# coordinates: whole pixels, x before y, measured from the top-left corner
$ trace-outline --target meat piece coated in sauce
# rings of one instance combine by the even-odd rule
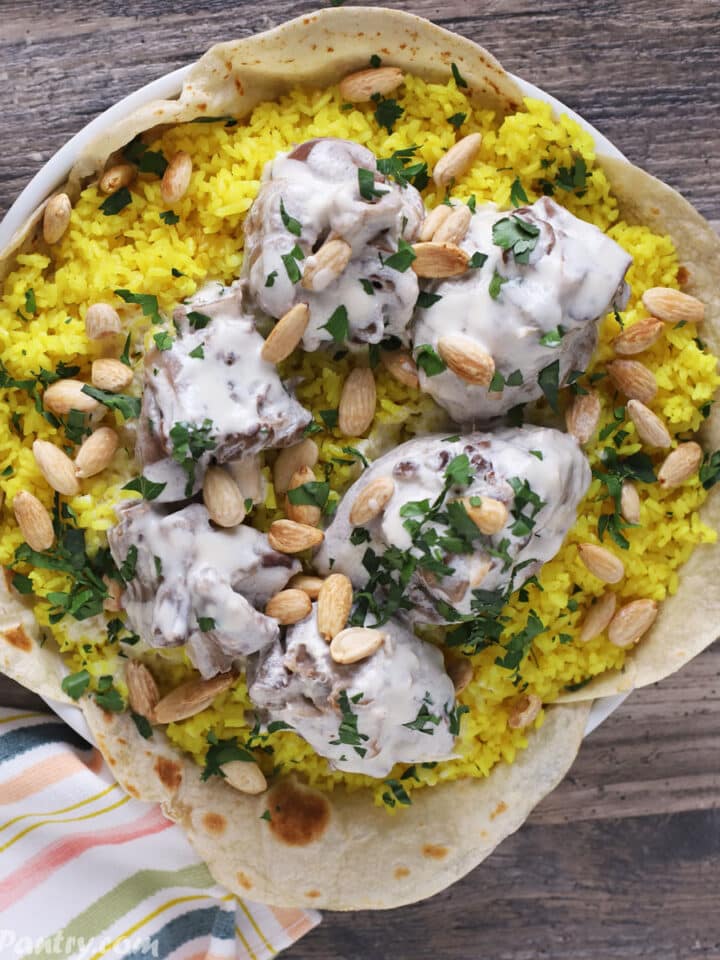
[[[488,257],[482,266],[460,276],[434,283],[429,289],[441,299],[428,308],[418,310],[414,327],[414,346],[429,345],[437,351],[441,338],[458,337],[470,350],[479,348],[493,359],[496,373],[512,383],[490,393],[486,386],[468,382],[449,369],[432,377],[420,371],[420,385],[459,423],[482,423],[501,415],[518,404],[541,397],[540,372],[559,359],[558,381],[561,386],[573,370],[585,371],[597,341],[598,321],[612,308],[624,309],[630,292],[623,278],[633,259],[617,243],[593,225],[579,219],[545,196],[530,206],[513,211],[500,211],[493,203],[478,208],[461,245],[470,255],[480,252]],[[518,262],[517,255],[493,242],[493,226],[502,220],[507,243],[516,235],[520,241],[519,256],[529,262]],[[524,235],[516,218],[529,225],[535,236]],[[522,252],[522,240],[528,241],[533,250]]]
[[[424,217],[423,201],[413,185],[403,187],[379,174],[375,156],[362,145],[333,138],[306,141],[287,155],[279,154],[265,167],[262,186],[244,223],[245,239],[244,273],[251,294],[261,309],[274,318],[280,318],[298,301],[309,305],[310,319],[302,343],[309,352],[334,341],[332,333],[323,327],[340,307],[346,309],[350,347],[395,336],[407,345],[409,338],[408,328],[418,294],[417,278],[411,268],[403,271],[382,264],[398,247],[400,237],[410,242],[415,238]],[[351,259],[339,275],[328,268],[316,276],[313,289],[304,289],[298,275],[317,265],[315,255],[325,241],[337,238],[344,240],[352,248]],[[374,194],[365,199],[360,193],[358,170],[365,170]],[[303,257],[287,259],[294,247],[301,251]],[[287,227],[294,220],[299,226],[299,236]]]
[[[473,590],[505,592],[519,586],[557,553],[569,528],[575,523],[577,507],[592,480],[588,463],[574,438],[557,430],[530,426],[485,433],[474,433],[448,440],[437,434],[406,442],[375,461],[344,495],[314,563],[322,573],[341,572],[350,577],[356,589],[364,589],[370,577],[368,549],[381,558],[389,549],[413,555],[419,562],[406,588],[399,592],[404,604],[397,613],[413,623],[450,622],[475,612]],[[496,532],[485,535],[475,526],[450,517],[447,504],[455,499],[490,498],[507,508],[507,517]],[[394,491],[383,511],[374,519],[360,526],[367,532],[354,544],[350,541],[355,528],[350,519],[351,509],[362,489],[379,477],[393,478]],[[457,456],[467,456],[471,482],[448,484],[446,470]],[[430,507],[447,486],[437,521],[425,522]],[[387,606],[388,581],[377,586],[380,607]],[[430,551],[450,572],[424,561]],[[414,539],[411,528],[423,520],[423,528]],[[471,532],[469,544],[462,531]]]
[[[174,317],[177,334],[169,350],[152,349],[146,356],[142,411],[138,429],[137,454],[147,478],[165,484],[160,501],[179,501],[193,494],[201,485],[203,473],[211,459],[222,463],[254,454],[264,449],[290,445],[298,441],[311,416],[284,387],[274,365],[261,359],[263,340],[250,317],[243,313],[239,289],[211,284],[187,304],[176,309]],[[195,459],[187,464],[194,478],[172,457],[189,432],[200,440]]]
[[[251,699],[261,710],[265,721],[284,720],[322,756],[328,757],[333,768],[380,778],[386,776],[397,762],[412,763],[446,759],[452,755],[455,737],[450,731],[450,713],[454,710],[455,693],[438,648],[421,640],[395,621],[383,625],[384,643],[370,658],[345,666],[332,661],[327,642],[319,635],[315,607],[310,617],[287,629],[286,640],[275,644],[248,663],[248,686]]]
[[[117,566],[135,559],[133,576],[128,577],[122,600],[131,628],[152,647],[171,647],[186,644],[190,658],[205,678],[231,669],[242,658],[274,642],[279,634],[277,622],[257,611],[301,569],[298,561],[271,549],[265,534],[243,525],[227,531],[212,527],[205,507],[194,503],[173,514],[140,500],[118,509],[119,523],[108,532],[108,543]]]

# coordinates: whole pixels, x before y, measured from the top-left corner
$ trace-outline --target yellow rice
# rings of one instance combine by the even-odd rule
[[[209,279],[232,282],[242,264],[242,221],[256,194],[264,163],[292,144],[316,136],[335,136],[359,141],[381,157],[414,143],[430,169],[460,135],[481,131],[484,143],[474,168],[454,187],[453,196],[508,205],[512,181],[518,176],[532,202],[537,196],[530,185],[583,157],[591,174],[584,197],[557,190],[555,199],[607,232],[635,258],[628,277],[634,293],[624,317],[629,325],[646,315],[639,295],[653,285],[677,287],[678,261],[670,239],[622,222],[603,172],[595,167],[591,137],[566,116],[553,119],[549,105],[528,99],[523,110],[498,124],[491,112],[475,110],[452,80],[444,86],[408,77],[399,100],[406,113],[390,135],[374,121],[372,106],[345,109],[336,87],[321,91],[294,90],[277,103],[263,103],[240,125],[190,124],[168,129],[150,147],[169,156],[182,149],[193,157],[191,189],[173,209],[181,217],[177,225],[165,225],[157,177],[142,176],[132,185],[133,202],[117,215],[105,217],[97,211],[102,198],[94,186],[87,187],[74,207],[70,228],[50,257],[41,252],[24,253],[5,283],[0,316],[0,352],[10,375],[20,378],[62,362],[80,364],[83,378],[101,347],[86,340],[83,319],[88,305],[101,300],[115,304],[133,332],[136,344],[149,335],[137,307],[117,303],[116,288],[156,295],[165,313]],[[505,638],[525,625],[529,609],[535,610],[547,627],[520,668],[527,691],[550,703],[566,687],[609,669],[621,669],[627,653],[602,637],[587,644],[577,642],[577,628],[602,585],[578,562],[577,543],[597,541],[600,483],[595,479],[561,551],[539,574],[543,590],[530,586],[526,603],[515,599],[504,612],[509,618]],[[660,601],[677,589],[677,572],[696,545],[716,538],[697,518],[705,493],[696,478],[676,490],[662,492],[657,484],[641,487],[641,526],[625,531],[631,547],[621,555],[628,573],[617,590],[620,600],[647,596]],[[471,709],[462,719],[457,759],[417,770],[404,784],[409,793],[420,786],[467,776],[484,776],[500,759],[510,762],[527,741],[524,731],[508,729],[508,717],[519,695],[510,671],[495,664],[497,646],[472,657],[476,677],[459,699]],[[671,328],[642,359],[655,373],[660,388],[654,406],[675,434],[696,430],[719,382],[714,358],[699,347],[694,326]],[[44,420],[23,392],[1,390],[4,412],[0,425],[0,472],[12,465],[14,474],[0,480],[9,505],[18,490],[32,490],[49,508],[53,500],[29,449],[37,436],[63,444],[64,437]],[[281,731],[268,737],[274,753],[257,755],[263,769],[295,770],[322,790],[369,788],[378,804],[386,787],[369,778],[335,772],[295,734]],[[210,729],[221,737],[248,735],[246,685],[241,681],[203,713],[166,729],[171,740],[202,764]],[[103,544],[124,482],[137,471],[122,450],[109,470],[83,485],[82,495],[68,499],[93,549]],[[377,424],[392,443],[432,429],[438,410],[430,399],[396,382],[379,370]],[[93,677],[117,674],[119,651],[106,641],[103,618],[78,623],[66,620],[52,628],[71,671],[87,668]],[[318,410],[336,408],[350,361],[297,353],[287,364],[286,371],[304,377],[297,394],[319,421]],[[359,442],[334,430],[319,434],[319,478],[324,464],[332,464],[331,485],[339,497],[356,475],[357,467],[335,463],[345,445]],[[166,690],[191,673],[182,653],[161,656],[151,651],[146,657]],[[8,565],[22,539],[7,505],[0,518],[0,563]],[[37,594],[67,589],[65,573],[20,568],[31,576]],[[602,369],[619,326],[611,315],[604,320],[593,368]],[[264,527],[278,512],[271,483],[265,506],[255,512],[253,521]],[[605,380],[596,384],[603,403],[602,426],[612,420],[613,398]],[[28,322],[19,317],[28,288],[34,289],[38,314]],[[640,450],[632,423],[617,454],[624,457]],[[443,199],[431,182],[424,195],[429,207]],[[468,114],[459,135],[447,119],[457,113]],[[47,603],[37,603],[38,620],[47,625]],[[587,448],[593,466],[605,441]],[[12,413],[19,415],[19,437],[10,423]]]

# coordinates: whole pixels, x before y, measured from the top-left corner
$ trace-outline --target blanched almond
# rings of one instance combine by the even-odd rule
[[[54,444],[43,440],[35,440],[32,447],[34,457],[39,468],[49,485],[59,493],[69,496],[74,496],[79,493],[80,487],[76,476],[73,462],[65,452]]]
[[[134,165],[126,163],[120,163],[112,166],[105,170],[99,181],[99,188],[102,193],[107,194],[113,194],[123,187],[129,186],[135,178],[137,173],[137,169]]]
[[[343,574],[331,574],[323,583],[319,593],[317,605],[317,623],[320,634],[329,642],[345,627],[352,607],[353,597],[353,588],[350,579]]]
[[[625,480],[622,485],[621,492],[621,513],[624,519],[629,523],[637,524],[640,520],[640,502],[639,495],[635,486],[631,481]]]
[[[262,359],[272,363],[278,363],[287,358],[293,352],[300,342],[308,324],[309,318],[309,309],[306,303],[297,303],[280,318],[264,342],[261,352]]]
[[[85,439],[76,454],[74,463],[76,476],[80,478],[91,477],[101,472],[109,466],[119,446],[119,438],[116,432],[110,427],[101,427]]]
[[[268,537],[271,547],[281,553],[288,554],[295,554],[317,546],[324,540],[323,532],[314,527],[290,520],[276,520],[270,526]]]
[[[608,639],[616,646],[625,647],[640,639],[654,623],[658,613],[658,605],[655,601],[648,599],[642,599],[625,604],[617,611],[608,628]]]
[[[292,446],[283,448],[277,456],[273,469],[273,483],[276,493],[282,494],[287,492],[293,475],[297,470],[304,466],[313,467],[317,462],[319,455],[319,449],[316,443],[310,437]]]
[[[632,399],[627,402],[627,412],[635,426],[638,437],[642,443],[652,446],[663,448],[669,447],[672,441],[671,436],[665,425],[659,417],[643,403],[637,400]]]
[[[413,250],[415,256],[412,267],[417,276],[424,278],[447,278],[465,273],[470,259],[468,253],[454,243],[437,243],[433,241],[414,243]]]
[[[160,699],[158,688],[153,676],[147,666],[136,660],[128,660],[126,664],[126,681],[128,689],[130,707],[135,713],[152,721],[155,709]]]
[[[57,243],[65,233],[69,225],[72,212],[72,204],[67,194],[61,193],[50,198],[46,205],[43,215],[43,237],[46,243],[51,244]]]
[[[453,145],[443,157],[436,163],[433,173],[433,180],[437,186],[443,188],[461,178],[471,167],[480,149],[482,142],[482,136],[477,132],[464,137]]]
[[[61,416],[67,414],[73,409],[84,413],[93,413],[99,406],[99,401],[81,391],[85,385],[82,381],[71,379],[65,379],[57,381],[45,389],[42,399],[44,408]]]
[[[439,339],[437,346],[437,352],[452,372],[468,383],[484,386],[488,386],[493,378],[495,368],[494,359],[472,339],[462,335],[452,335]]]
[[[209,466],[203,480],[203,500],[211,520],[223,528],[230,528],[238,526],[244,519],[246,513],[243,495],[229,472],[220,466]]]
[[[296,504],[292,502],[289,495],[290,491],[294,490],[304,485],[315,481],[315,476],[313,471],[310,467],[302,466],[293,474],[285,500],[285,511],[289,519],[297,522],[314,526],[319,526],[322,513],[321,509],[313,504]]]
[[[122,329],[121,320],[116,310],[107,303],[100,302],[89,305],[85,317],[85,328],[88,339],[97,340],[120,333]]]
[[[607,590],[590,608],[583,622],[579,636],[580,641],[584,643],[594,639],[603,633],[612,619],[616,610],[617,600],[616,594]]]
[[[290,588],[281,591],[274,595],[267,603],[265,609],[266,616],[274,618],[282,625],[289,625],[294,624],[304,619],[311,613],[312,605],[310,598],[303,590]]]
[[[35,551],[46,551],[54,544],[55,536],[51,516],[40,500],[27,491],[19,491],[15,496],[13,502],[13,512],[25,542]]]
[[[615,360],[607,364],[607,371],[611,381],[616,388],[629,399],[635,399],[647,404],[655,397],[657,390],[657,384],[654,374],[639,361],[627,360]]]
[[[492,535],[500,531],[506,524],[509,513],[507,506],[502,502],[494,498],[482,496],[480,505],[473,506],[471,497],[466,497],[461,499],[468,515],[481,532],[486,535]]]
[[[578,394],[574,396],[566,411],[565,418],[568,432],[581,444],[587,443],[594,435],[598,426],[601,410],[601,405],[597,394],[591,391],[585,394]]]
[[[471,221],[472,215],[470,208],[464,204],[460,204],[452,208],[451,214],[437,229],[432,239],[436,243],[450,243],[459,244],[465,237]]]
[[[450,205],[441,202],[426,215],[419,233],[418,240],[421,242],[427,242],[433,240],[434,236],[437,231],[454,210]]]
[[[362,489],[353,503],[349,516],[351,524],[355,526],[361,525],[369,522],[382,513],[394,493],[395,485],[393,479],[388,476],[382,476],[373,480]]]
[[[301,590],[306,593],[311,600],[317,600],[321,588],[324,581],[322,578],[302,573],[296,575],[291,578],[288,584],[288,588]]]
[[[390,375],[401,384],[417,389],[419,385],[418,370],[416,363],[408,351],[404,350],[398,350],[388,351],[382,350],[380,356],[381,362]]]
[[[192,159],[188,153],[180,150],[170,161],[162,177],[160,189],[162,200],[167,204],[173,204],[179,201],[186,193],[190,183],[192,172]]]
[[[91,369],[91,378],[93,386],[112,393],[118,393],[130,385],[133,379],[133,372],[131,368],[119,360],[112,358],[100,358],[93,361]]]
[[[237,679],[237,675],[233,673],[225,673],[207,680],[199,678],[192,679],[179,686],[160,700],[157,704],[154,711],[154,721],[161,725],[186,719],[199,713],[211,705],[215,697],[231,688]]]
[[[625,571],[623,562],[608,550],[600,546],[588,543],[578,545],[578,551],[582,561],[590,573],[607,583],[617,583],[623,578]]]
[[[516,702],[508,720],[508,726],[512,729],[523,729],[529,726],[537,717],[542,707],[542,701],[540,697],[534,694],[525,694],[519,698]]]
[[[681,485],[696,474],[703,460],[703,451],[699,444],[691,440],[691,442],[682,443],[666,457],[657,474],[658,480],[661,486],[669,489]]]
[[[342,99],[350,103],[370,101],[376,94],[385,95],[393,91],[403,83],[403,70],[390,66],[382,67],[370,68],[351,73],[342,79],[339,85],[339,91]]]
[[[664,329],[663,321],[650,317],[641,320],[627,328],[612,341],[615,352],[620,355],[631,355],[639,353],[647,349],[657,341]]]
[[[227,783],[239,792],[250,795],[262,794],[267,788],[267,782],[265,777],[257,763],[249,761],[235,760],[222,765],[221,769]]]
[[[347,266],[352,256],[352,248],[347,242],[340,238],[327,239],[314,255],[309,256],[305,261],[301,283],[302,288],[315,292],[320,292],[327,288],[335,279],[341,275]]]
[[[338,425],[342,433],[352,437],[359,436],[366,432],[372,423],[374,417],[376,404],[376,385],[372,370],[364,367],[359,367],[352,370],[344,382],[341,394],[338,411]]]
[[[668,323],[689,322],[702,322],[705,315],[705,306],[701,301],[694,297],[671,288],[655,287],[645,291],[642,296],[642,301],[647,310],[655,317]]]
[[[350,627],[341,631],[334,636],[330,644],[330,655],[335,662],[342,664],[353,664],[371,656],[383,645],[386,635],[377,629],[361,627]]]

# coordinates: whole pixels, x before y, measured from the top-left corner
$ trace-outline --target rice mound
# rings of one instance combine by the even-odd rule
[[[345,105],[336,87],[320,91],[294,90],[276,102],[257,105],[248,121],[195,122],[158,131],[147,147],[168,157],[182,149],[192,155],[193,173],[189,191],[173,208],[179,222],[165,223],[158,176],[142,175],[131,186],[132,202],[118,213],[105,217],[98,209],[104,198],[94,185],[87,187],[74,207],[70,227],[54,251],[54,263],[40,250],[19,255],[17,268],[6,278],[0,309],[1,376],[24,379],[62,364],[81,367],[78,376],[89,379],[90,363],[107,348],[86,338],[83,319],[88,305],[100,301],[113,302],[131,333],[139,393],[142,346],[152,335],[138,307],[117,302],[116,288],[155,295],[164,314],[210,279],[231,282],[240,272],[243,254],[242,221],[257,192],[264,164],[293,144],[321,135],[353,139],[382,157],[413,144],[431,169],[459,136],[449,118],[465,113],[459,135],[482,132],[482,149],[471,171],[453,187],[454,198],[509,206],[512,184],[518,177],[531,203],[540,193],[532,186],[555,178],[582,157],[589,173],[585,191],[556,190],[554,199],[607,232],[635,258],[628,276],[634,294],[622,318],[626,327],[647,315],[639,297],[651,286],[678,287],[678,260],[671,239],[622,222],[604,173],[595,166],[592,138],[566,115],[555,119],[548,104],[527,98],[524,109],[498,124],[492,112],[474,109],[455,81],[434,85],[408,75],[398,101],[405,112],[390,134],[373,118],[374,105]],[[503,612],[508,619],[502,642],[523,630],[533,610],[546,628],[534,640],[517,673],[497,664],[497,645],[473,655],[474,679],[458,700],[470,710],[463,715],[456,760],[393,770],[409,795],[421,786],[459,778],[485,776],[498,761],[510,762],[527,743],[526,732],[508,728],[508,718],[520,695],[535,692],[545,702],[605,671],[622,669],[627,652],[601,638],[582,644],[577,631],[593,599],[606,589],[578,560],[577,544],[596,541],[602,481],[595,479],[561,551]],[[442,428],[444,415],[430,398],[391,379],[381,366],[377,369],[378,407],[372,432],[368,438],[348,438],[326,426],[320,411],[336,410],[350,358],[297,352],[283,367],[283,374],[299,379],[298,397],[324,429],[314,436],[320,448],[316,477],[328,477],[336,502],[360,471],[352,446],[373,455],[413,436]],[[657,485],[640,484],[641,525],[623,531],[630,548],[621,552],[627,575],[616,589],[619,600],[647,597],[660,601],[677,589],[678,571],[696,545],[716,540],[716,533],[699,521],[698,510],[707,495],[696,477],[677,490],[664,491]],[[693,323],[671,327],[643,357],[660,385],[654,406],[675,437],[698,429],[718,384],[715,357],[704,351]],[[37,437],[65,445],[63,430],[49,425],[31,394],[0,382],[0,484],[8,505],[19,490],[30,490],[52,509],[53,496],[36,465],[30,448]],[[108,640],[105,616],[49,625],[49,602],[36,603],[37,620],[53,633],[71,672],[87,668],[93,679],[117,675],[123,645]],[[298,735],[282,730],[268,736],[258,760],[266,772],[294,770],[320,790],[370,788],[378,805],[387,786],[365,776],[335,772]],[[122,449],[108,470],[83,484],[83,493],[66,500],[92,551],[104,545],[118,500],[133,495],[120,489],[138,470]],[[204,712],[166,729],[171,742],[203,763],[208,733],[245,740],[251,731],[246,684],[241,680]],[[593,467],[607,445],[626,457],[641,450],[632,423],[616,416],[619,402],[605,378],[594,383],[604,406],[598,440],[585,448]],[[147,651],[143,655],[166,691],[192,672],[182,651]],[[9,567],[22,537],[7,505],[0,516],[0,563]],[[19,566],[40,596],[69,588],[66,573]],[[602,322],[599,346],[588,374],[601,374],[620,326],[612,314]],[[268,496],[249,521],[264,529],[281,512],[272,489],[270,462],[265,468]],[[444,199],[431,182],[423,194],[430,208]],[[28,313],[28,291],[35,293],[36,313]],[[443,631],[433,630],[427,638],[440,643]]]

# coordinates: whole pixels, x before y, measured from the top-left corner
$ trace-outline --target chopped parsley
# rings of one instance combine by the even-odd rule
[[[553,348],[559,346],[565,333],[565,331],[562,326],[558,326],[556,329],[548,331],[540,338],[539,342],[542,346],[551,347]]]
[[[212,434],[214,423],[207,417],[201,426],[189,422],[181,421],[174,424],[170,431],[170,439],[173,445],[172,459],[182,467],[187,477],[185,496],[191,496],[195,481],[195,473],[197,462],[204,453],[215,449],[216,441]]]
[[[511,186],[510,196],[510,200],[513,207],[518,207],[529,202],[528,197],[521,183],[520,179],[517,175]]]
[[[416,717],[413,721],[403,724],[404,727],[428,735],[433,735],[434,731],[433,727],[438,726],[441,720],[441,717],[430,712],[429,707],[431,703],[430,694],[426,693],[421,706]]]
[[[281,197],[280,204],[280,213],[283,224],[288,231],[295,236],[300,237],[302,230],[302,226],[299,221],[288,214],[285,208],[283,199]]]
[[[124,485],[122,489],[139,492],[144,499],[148,501],[154,500],[162,493],[166,486],[166,483],[160,482],[154,482],[141,475],[135,478]]]
[[[206,328],[211,321],[211,317],[201,312],[195,311],[190,311],[187,315],[188,322],[191,328],[195,330],[200,330]]]
[[[136,573],[136,569],[138,556],[138,547],[134,544],[129,547],[125,559],[119,569],[120,576],[126,583],[134,579]]]
[[[452,76],[455,80],[456,84],[458,88],[467,88],[468,86],[467,82],[460,73],[458,67],[454,61],[451,65]]]
[[[143,315],[149,317],[153,324],[158,324],[162,322],[162,318],[160,315],[157,297],[153,295],[134,293],[126,289],[117,289],[113,292],[126,302],[140,306],[142,311]]]
[[[446,706],[446,716],[448,717],[449,725],[449,730],[452,735],[458,736],[460,732],[461,719],[464,714],[469,713],[469,706],[458,704],[448,711]]]
[[[409,795],[401,783],[395,779],[390,779],[383,781],[390,789],[382,794],[382,799],[385,804],[391,808],[396,806],[396,804],[407,805],[411,805],[412,801]]]
[[[278,274],[278,270],[274,270],[269,274],[267,275],[266,280],[264,286],[267,288],[271,288],[274,284]]]
[[[203,344],[200,344],[188,353],[189,357],[197,359],[204,359],[204,349]]]
[[[390,191],[379,189],[375,186],[375,175],[373,171],[360,167],[358,170],[358,183],[360,196],[365,200],[370,202],[387,194]]]
[[[161,220],[167,225],[174,225],[179,222],[180,218],[175,212],[171,210],[167,210],[160,213],[159,215]]]
[[[526,655],[530,650],[536,637],[545,632],[546,628],[542,621],[534,610],[530,610],[524,629],[513,634],[505,646],[505,652],[502,657],[498,656],[495,660],[496,664],[514,672],[517,678],[519,672],[519,668]]]
[[[720,451],[716,451],[711,454],[706,453],[699,471],[699,479],[704,489],[709,490],[720,480]]]
[[[197,619],[199,629],[203,632],[207,632],[212,631],[216,629],[216,622],[214,618],[210,617],[198,617],[198,621]]]
[[[97,691],[94,695],[95,701],[99,707],[109,712],[120,713],[125,710],[125,703],[120,693],[114,686],[112,676],[101,676],[97,683]]]
[[[502,285],[506,283],[510,278],[503,277],[495,268],[489,287],[489,294],[492,299],[497,300],[500,294]]]
[[[131,718],[139,734],[145,739],[151,739],[153,735],[153,730],[151,725],[147,718],[133,711],[131,714]]]
[[[487,255],[479,251],[475,251],[470,259],[468,263],[468,269],[477,269],[482,267],[488,259]]]
[[[369,463],[367,459],[360,450],[352,446],[343,446],[342,451],[354,458],[361,463],[364,468],[369,468]]]
[[[302,273],[298,265],[298,260],[303,260],[305,256],[301,248],[296,244],[289,253],[281,255],[281,259],[286,270],[288,277],[293,284],[297,283],[301,279]]]
[[[87,689],[90,683],[90,675],[88,671],[84,669],[80,671],[66,676],[61,680],[61,689],[72,699],[77,701],[80,697]]]
[[[555,413],[559,412],[558,400],[559,388],[559,358],[541,370],[538,375],[538,382],[550,406]]]
[[[374,68],[378,68],[381,66],[382,62],[381,58],[377,54],[373,54],[369,60],[370,66]]]
[[[341,690],[338,697],[338,704],[340,708],[342,717],[338,731],[338,739],[330,741],[331,745],[345,744],[351,746],[360,757],[364,757],[368,750],[361,744],[369,740],[368,735],[360,733],[358,729],[358,716],[353,713],[347,691]],[[364,695],[360,693],[352,698],[354,704]]]
[[[516,262],[522,264],[528,264],[530,254],[535,248],[541,230],[516,214],[513,214],[509,217],[502,218],[493,225],[492,231],[493,243],[502,249],[511,251]]]
[[[212,776],[225,777],[221,767],[227,763],[236,761],[249,762],[255,762],[252,754],[246,747],[239,744],[236,736],[220,740],[215,733],[210,731],[207,736],[207,741],[209,745],[205,758],[205,765],[201,777],[202,781],[206,781]]]
[[[430,293],[426,291],[420,291],[416,302],[416,306],[425,309],[429,309],[443,298],[439,295]]]
[[[406,272],[417,257],[411,245],[401,237],[398,240],[398,250],[382,261],[384,265],[400,272]]]
[[[375,289],[372,283],[369,279],[365,278],[360,278],[359,281],[362,286],[365,293],[370,296],[375,296]]]
[[[105,216],[110,216],[118,213],[132,202],[132,195],[127,187],[122,187],[113,194],[109,196],[101,203],[99,208]]]
[[[338,409],[330,409],[328,410],[320,410],[319,415],[328,429],[332,429],[338,426]]]
[[[518,477],[508,479],[515,495],[511,514],[514,520],[511,530],[512,534],[517,537],[528,537],[534,528],[536,516],[546,504],[532,489],[526,479],[522,480]]]
[[[146,173],[153,174],[160,178],[162,178],[168,166],[168,162],[162,151],[152,151],[146,148],[140,157],[138,166],[141,173]]]
[[[131,366],[130,357],[130,351],[132,335],[128,334],[124,345],[122,353],[119,359],[124,364],[129,367]]]
[[[82,392],[92,397],[110,409],[118,410],[125,420],[135,419],[140,415],[141,403],[140,398],[130,396],[123,394],[114,394],[85,384],[82,389]]]
[[[467,117],[466,113],[458,112],[447,118],[447,122],[451,124],[456,130],[464,123]]]
[[[430,344],[423,344],[416,349],[415,360],[419,368],[423,370],[428,377],[439,375],[447,369],[447,367],[444,361]]]
[[[383,98],[378,101],[374,114],[377,124],[386,129],[388,134],[393,133],[394,124],[405,112],[395,99],[387,98]]]
[[[418,190],[423,190],[429,181],[427,162],[414,160],[418,147],[414,145],[396,150],[389,158],[378,158],[377,167],[380,173],[395,180],[401,187],[405,187],[408,183],[412,183]]]
[[[153,335],[153,339],[158,350],[163,351],[171,350],[174,342],[172,337],[166,332],[161,332]]]
[[[25,292],[24,296],[25,302],[25,310],[31,315],[35,315],[37,312],[37,307],[35,295],[33,288],[28,288]]]
[[[308,505],[317,507],[322,510],[326,506],[330,492],[329,482],[309,481],[297,487],[288,490],[287,495],[289,503],[296,505]]]
[[[348,339],[350,331],[347,309],[344,305],[340,305],[335,310],[325,324],[321,325],[321,329],[327,329],[336,343],[342,343]]]
[[[556,188],[573,193],[578,197],[583,197],[587,189],[587,178],[593,175],[587,169],[586,162],[582,156],[577,155],[571,167],[559,167],[554,180],[542,179],[540,184],[545,195],[552,196],[555,192]]]
[[[176,278],[178,278],[186,276],[184,273],[177,269],[178,268],[173,267],[172,269],[171,267],[171,275]]]

